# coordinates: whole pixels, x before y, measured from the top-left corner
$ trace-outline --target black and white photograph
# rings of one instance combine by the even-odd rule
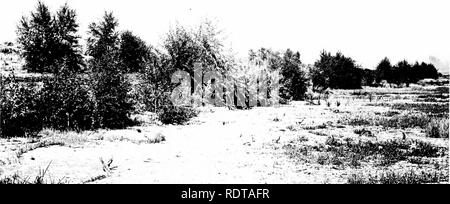
[[[0,2],[0,184],[179,184],[183,185],[214,184],[230,185],[311,184],[449,184],[450,2],[446,0],[128,0],[12,0]],[[221,197],[227,198],[268,199],[274,196],[270,188],[228,189],[222,192],[200,191],[194,186],[175,193],[179,198],[212,200]]]

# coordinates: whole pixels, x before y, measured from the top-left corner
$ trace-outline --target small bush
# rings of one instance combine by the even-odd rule
[[[198,116],[198,112],[192,108],[188,107],[175,106],[171,105],[169,106],[164,106],[161,111],[160,110],[158,114],[160,121],[164,124],[169,124],[180,125],[184,124],[190,120],[192,118]]]
[[[449,138],[449,122],[448,118],[435,118],[437,119],[432,119],[430,123],[427,125],[426,130],[426,135],[427,137],[436,138]]]

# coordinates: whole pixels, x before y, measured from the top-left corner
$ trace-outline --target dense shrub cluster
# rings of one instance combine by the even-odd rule
[[[33,136],[41,130],[43,126],[42,117],[40,108],[42,103],[39,93],[35,84],[17,83],[13,81],[2,81],[0,93],[0,137],[29,136]]]
[[[449,119],[447,118],[435,118],[431,120],[431,122],[427,125],[426,130],[426,135],[427,137],[436,138],[449,138]]]
[[[87,79],[82,75],[75,74],[64,68],[62,73],[56,75],[52,78],[45,80],[43,88],[41,92],[41,99],[42,101],[41,112],[44,122],[45,127],[48,127],[59,130],[84,130],[91,129],[93,124],[93,114],[92,116],[94,102],[92,97],[90,95],[90,91]]]
[[[158,115],[158,116],[160,120],[163,124],[169,124],[180,125],[184,124],[190,120],[192,118],[197,116],[198,112],[190,107],[177,106],[169,105],[165,105],[159,110]]]

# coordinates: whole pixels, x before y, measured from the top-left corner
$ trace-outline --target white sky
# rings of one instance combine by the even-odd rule
[[[227,33],[228,45],[243,56],[247,55],[249,49],[256,49],[263,46],[279,50],[289,48],[300,51],[304,62],[313,64],[322,49],[334,52],[339,50],[351,57],[366,68],[374,68],[383,57],[388,56],[394,63],[405,58],[411,62],[417,60],[429,62],[431,56],[440,60],[443,68],[450,63],[450,1],[446,0],[119,0],[42,0],[54,11],[67,1],[71,7],[77,10],[81,34],[85,37],[88,24],[100,19],[105,10],[113,11],[119,20],[120,29],[133,31],[149,43],[156,46],[160,45],[162,37],[170,27],[178,22],[183,25],[190,25],[198,23],[200,19],[207,18],[218,21],[219,27]],[[16,0],[0,2],[0,41],[15,40],[16,25],[23,14],[28,15],[36,6],[38,0]]]

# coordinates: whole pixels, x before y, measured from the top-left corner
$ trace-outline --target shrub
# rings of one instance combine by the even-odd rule
[[[449,138],[449,119],[447,118],[434,118],[436,119],[432,119],[430,123],[427,126],[426,131],[426,135],[427,137],[436,138]]]
[[[18,83],[14,81],[8,81],[1,87],[0,106],[0,137],[15,137],[32,136],[38,133],[43,127],[41,115],[39,112],[40,105],[39,100],[39,92],[34,84],[22,83]]]
[[[426,114],[418,112],[407,112],[397,115],[396,115],[387,121],[386,122],[383,126],[388,127],[408,128],[412,128],[417,127],[424,128],[426,127],[430,120],[428,116]]]
[[[93,124],[92,113],[94,104],[90,95],[88,87],[85,80],[81,76],[77,76],[75,73],[65,72],[66,73],[56,75],[53,79],[46,80],[44,83],[44,87],[42,93],[42,114],[44,117],[44,122],[46,127],[62,131],[71,130],[84,130],[91,129]]]
[[[158,114],[160,121],[164,124],[169,124],[180,125],[184,124],[190,120],[192,118],[197,116],[198,112],[192,108],[188,107],[176,106],[170,105],[166,105],[160,110]]]
[[[89,36],[87,46],[87,54],[92,57],[89,61],[91,71],[91,75],[93,94],[95,100],[94,109],[95,127],[116,129],[125,127],[134,124],[130,117],[133,107],[132,100],[129,94],[131,89],[131,85],[128,80],[122,69],[123,63],[121,62],[119,48],[119,38],[117,30],[118,22],[112,13],[105,13],[101,22],[89,24]]]

